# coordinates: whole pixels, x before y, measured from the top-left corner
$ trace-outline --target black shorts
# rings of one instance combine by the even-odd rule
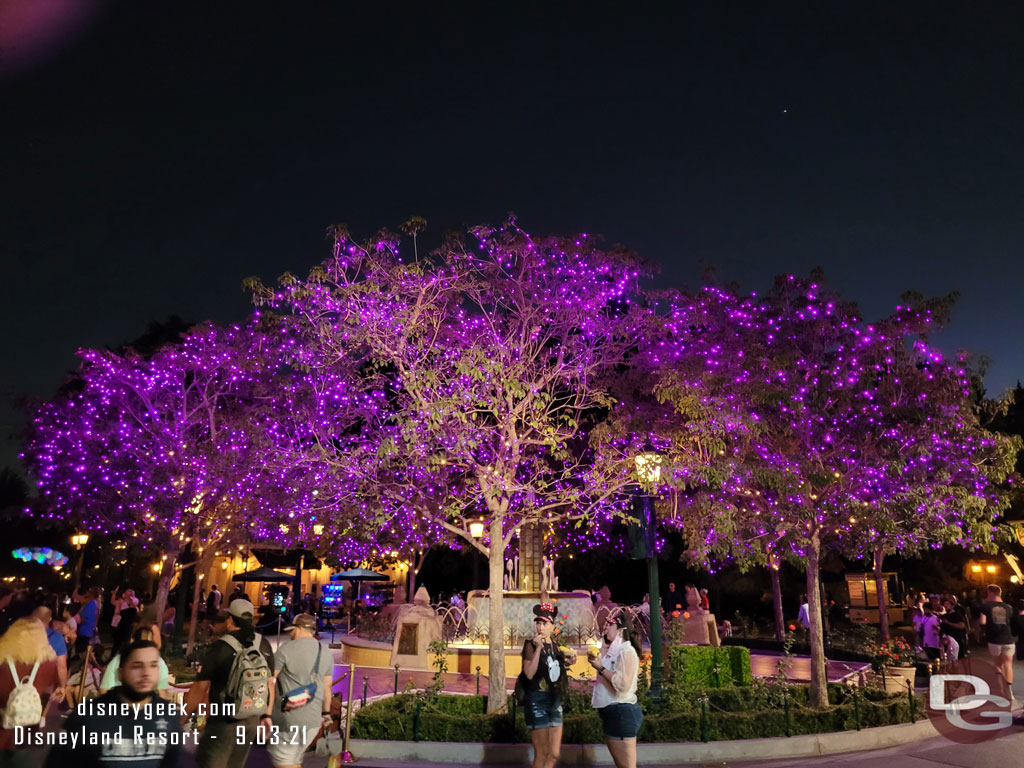
[[[601,718],[605,736],[609,739],[627,739],[636,738],[642,724],[642,707],[638,704],[619,703],[606,706],[597,710]]]

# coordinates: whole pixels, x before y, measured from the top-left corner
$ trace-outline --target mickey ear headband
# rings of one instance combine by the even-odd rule
[[[533,611],[535,617],[544,619],[553,622],[555,615],[555,611],[553,605],[550,603],[541,603],[534,606]]]
[[[613,623],[619,628],[623,628],[632,629],[632,623],[631,618],[627,611],[622,610],[617,613],[609,616],[606,620],[606,623]]]

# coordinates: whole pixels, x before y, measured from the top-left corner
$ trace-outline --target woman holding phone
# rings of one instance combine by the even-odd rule
[[[596,657],[592,655],[589,659],[597,674],[592,700],[592,704],[600,715],[608,747],[617,768],[636,768],[636,751],[637,737],[642,721],[642,711],[636,696],[639,668],[639,643],[633,631],[631,616],[623,611],[606,619],[601,652]]]

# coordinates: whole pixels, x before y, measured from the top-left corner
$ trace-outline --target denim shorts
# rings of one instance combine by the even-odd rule
[[[597,710],[601,718],[605,736],[609,739],[630,739],[636,737],[642,724],[642,707],[638,704],[619,703],[606,706]]]
[[[563,726],[563,710],[561,698],[554,692],[550,690],[535,690],[527,693],[524,705],[524,717],[527,728],[531,730]]]

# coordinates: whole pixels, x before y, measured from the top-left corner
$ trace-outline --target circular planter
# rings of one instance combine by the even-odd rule
[[[897,667],[891,666],[885,668],[883,677],[885,682],[885,688],[886,692],[907,692],[908,682],[912,690],[916,676],[916,667],[912,666],[906,667]]]

